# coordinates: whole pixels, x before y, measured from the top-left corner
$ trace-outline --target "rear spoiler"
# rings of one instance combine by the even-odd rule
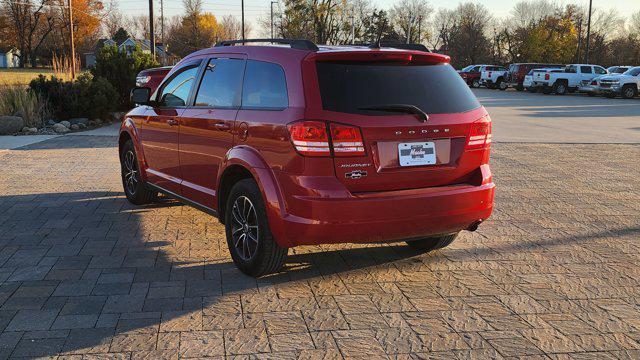
[[[374,49],[368,50],[364,50],[316,52],[310,54],[304,59],[315,61],[335,61],[358,62],[391,62],[427,64],[432,65],[444,63],[450,63],[450,57],[446,55],[428,52],[413,50],[401,50],[384,48],[378,49]]]

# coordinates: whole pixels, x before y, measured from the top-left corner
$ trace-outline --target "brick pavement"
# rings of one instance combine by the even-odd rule
[[[573,359],[640,358],[639,250],[640,214],[639,146],[629,145],[581,145],[495,144],[492,163],[498,187],[494,217],[476,233],[465,233],[449,249],[423,256],[400,244],[311,246],[293,249],[285,272],[256,280],[239,274],[228,257],[223,229],[213,218],[170,200],[148,207],[135,207],[125,201],[119,180],[115,138],[64,136],[0,155],[0,358],[43,357],[66,359],[282,358],[327,359],[346,357],[388,358],[488,358]]]

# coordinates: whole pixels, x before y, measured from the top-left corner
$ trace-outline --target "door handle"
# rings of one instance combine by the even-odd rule
[[[231,129],[231,125],[228,123],[217,123],[213,125],[215,128],[221,131],[228,131]]]
[[[178,125],[178,121],[174,119],[170,119],[166,122],[171,126],[175,126]]]

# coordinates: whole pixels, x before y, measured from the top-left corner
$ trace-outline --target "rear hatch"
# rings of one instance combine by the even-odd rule
[[[336,132],[333,128],[358,128],[362,137],[349,144],[362,147],[362,151],[343,155],[334,150],[335,175],[352,192],[384,191],[421,188],[457,184],[468,182],[483,160],[484,151],[465,151],[472,126],[477,120],[487,125],[488,116],[464,81],[448,63],[448,57],[436,54],[408,56],[412,60],[396,60],[369,58],[360,54],[357,61],[317,56],[313,68],[317,73],[316,79],[319,92],[311,91],[308,96],[319,95],[317,107],[309,106],[309,118],[330,122],[330,133],[333,137],[334,149],[340,141],[344,132]],[[408,113],[407,106],[413,106],[427,114],[428,119],[422,114]],[[394,105],[400,108],[388,109]]]

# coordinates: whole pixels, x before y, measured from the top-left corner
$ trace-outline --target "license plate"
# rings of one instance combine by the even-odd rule
[[[398,146],[399,162],[401,166],[410,166],[431,165],[436,164],[435,142],[416,142],[414,143],[399,143]]]

